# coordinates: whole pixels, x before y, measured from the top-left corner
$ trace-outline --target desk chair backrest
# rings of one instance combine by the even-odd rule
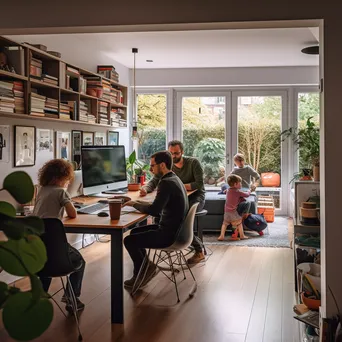
[[[181,250],[186,248],[189,247],[193,240],[193,228],[195,216],[196,211],[199,203],[195,203],[189,210],[185,219],[181,227],[178,232],[175,242],[169,248],[165,248],[165,250]]]
[[[67,275],[75,271],[69,257],[69,246],[63,224],[59,219],[53,218],[49,218],[47,219],[43,219],[45,227],[45,233],[41,237],[41,238],[45,245],[47,253],[47,261],[44,267],[38,274],[38,276],[51,277],[59,277]]]

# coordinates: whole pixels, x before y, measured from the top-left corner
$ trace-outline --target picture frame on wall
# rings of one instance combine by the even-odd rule
[[[94,139],[94,145],[98,145],[102,146],[107,145],[107,134],[102,132],[95,132]]]
[[[73,129],[71,133],[72,137],[71,139],[72,141],[72,160],[80,164],[81,160],[81,154],[82,136],[82,131],[74,130]]]
[[[53,152],[53,130],[47,129],[38,129],[37,127],[36,132],[36,151],[39,152]]]
[[[35,146],[36,142],[36,128],[33,126],[23,126],[15,125],[14,128],[14,167],[33,166],[35,165],[36,155],[36,150]]]
[[[108,131],[108,145],[119,145],[119,132],[115,131]]]
[[[82,132],[82,146],[89,146],[94,145],[94,132]]]
[[[56,134],[56,144],[55,157],[59,159],[63,159],[71,161],[71,133],[69,132],[65,132],[57,131]]]
[[[0,125],[0,163],[9,163],[10,159],[10,126],[8,125]]]

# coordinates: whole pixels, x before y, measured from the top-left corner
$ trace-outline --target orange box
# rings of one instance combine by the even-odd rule
[[[258,206],[257,211],[258,209],[258,214],[263,214],[267,222],[272,223],[270,222],[274,222],[275,213],[275,209],[274,207],[264,206]]]

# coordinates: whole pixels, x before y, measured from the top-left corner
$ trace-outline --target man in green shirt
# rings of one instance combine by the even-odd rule
[[[189,208],[195,203],[199,203],[197,211],[201,211],[203,209],[205,201],[205,193],[204,184],[203,169],[198,159],[191,157],[184,157],[183,154],[184,150],[182,142],[175,140],[169,142],[168,149],[172,156],[173,160],[173,164],[172,171],[178,176],[185,186],[186,191],[197,190],[189,196]],[[191,246],[194,246],[195,254],[187,260],[189,264],[195,264],[205,259],[201,240],[195,235]],[[144,196],[156,189],[159,183],[160,179],[156,174],[140,191],[140,195]]]

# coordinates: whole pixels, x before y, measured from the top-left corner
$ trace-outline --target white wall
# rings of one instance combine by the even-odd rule
[[[205,68],[199,69],[195,68],[187,69],[136,69],[136,87],[163,87],[202,86],[255,86],[260,85],[264,86],[271,85],[317,85],[319,82],[319,68],[314,66],[300,66],[296,67],[262,67],[240,68]],[[133,84],[132,77],[131,71],[131,84]]]

